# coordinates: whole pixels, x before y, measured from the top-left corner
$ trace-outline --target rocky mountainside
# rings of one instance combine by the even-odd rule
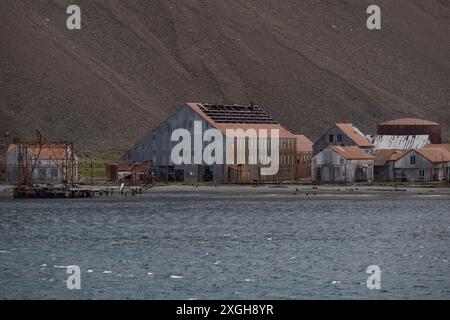
[[[39,129],[50,139],[73,140],[79,150],[107,149],[113,147],[127,148],[148,131],[156,126],[181,104],[188,101],[240,104],[254,102],[262,106],[289,129],[315,139],[336,121],[350,121],[368,133],[373,132],[378,121],[399,117],[419,117],[437,121],[443,124],[445,135],[450,137],[450,0],[282,0],[151,0],[1,0],[0,5],[0,144],[6,145],[13,137],[33,137],[35,129]],[[66,29],[66,8],[71,4],[79,4],[82,14],[82,30],[70,31]],[[370,31],[366,27],[366,8],[375,2],[382,8],[382,29]]]

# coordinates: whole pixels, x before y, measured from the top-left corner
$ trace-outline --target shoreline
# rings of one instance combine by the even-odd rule
[[[256,185],[208,184],[196,185],[178,184],[161,184],[152,186],[141,186],[143,191],[143,195],[157,195],[166,196],[189,195],[213,195],[246,196],[276,195],[319,196],[384,196],[388,197],[411,196],[439,196],[450,197],[450,188],[445,186],[415,185],[400,185],[396,186],[386,185],[317,185],[295,184],[260,184]],[[15,186],[7,185],[0,185],[0,199],[12,198],[12,190]],[[92,186],[95,189],[109,188],[113,187],[118,189],[118,186],[96,185]],[[115,198],[121,197],[116,194]],[[83,187],[90,188],[91,186],[84,186]]]

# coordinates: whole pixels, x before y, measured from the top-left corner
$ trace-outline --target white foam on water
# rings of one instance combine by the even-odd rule
[[[334,280],[330,283],[335,284],[339,284],[342,282]]]
[[[90,269],[86,271],[89,273],[92,273],[94,271]]]
[[[113,271],[106,270],[102,272],[104,273],[102,274],[111,274],[112,272]]]
[[[0,253],[10,253],[10,251],[4,250],[0,250]]]
[[[147,272],[147,275],[153,275],[153,273],[151,272]]]
[[[53,268],[65,268],[63,269],[67,268],[67,266],[55,265],[53,265]]]
[[[170,278],[175,279],[183,279],[183,277],[181,276],[171,275]]]
[[[222,262],[219,261],[217,261],[213,263],[215,264],[213,265],[218,265]]]
[[[256,282],[254,281],[256,280],[247,278],[243,281],[248,282]]]

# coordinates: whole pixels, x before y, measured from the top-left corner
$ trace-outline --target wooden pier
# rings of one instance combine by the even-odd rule
[[[115,195],[124,196],[130,195],[132,196],[142,194],[142,188],[138,187],[123,188],[113,187],[95,188],[97,187],[68,187],[62,186],[58,187],[54,186],[18,186],[14,188],[13,193],[14,198],[89,198],[106,196],[106,197]]]

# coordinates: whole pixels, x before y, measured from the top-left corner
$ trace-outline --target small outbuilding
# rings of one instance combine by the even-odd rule
[[[395,181],[414,182],[422,182],[445,181],[450,179],[450,151],[443,147],[428,147],[407,152],[394,163],[394,177]]]
[[[338,182],[342,183],[351,182],[369,182],[373,181],[373,173],[374,157],[356,146],[330,146],[316,154],[312,159],[312,170],[311,168],[312,181],[321,182]]]
[[[394,170],[394,166],[395,162],[408,152],[411,150],[397,149],[380,149],[375,151],[374,166],[374,181],[380,182],[393,181],[395,180]]]

